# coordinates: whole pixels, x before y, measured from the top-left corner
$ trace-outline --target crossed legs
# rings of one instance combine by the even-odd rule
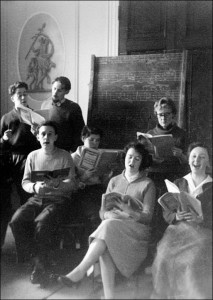
[[[114,282],[115,272],[116,268],[110,255],[107,248],[105,241],[100,239],[94,239],[91,243],[86,254],[85,255],[83,259],[80,263],[76,268],[66,275],[71,281],[76,282],[80,281],[85,275],[88,269],[93,265],[99,260],[100,260],[101,272],[103,282],[104,294],[106,299],[113,299],[114,291]]]
[[[108,250],[103,253],[99,260],[100,261],[101,273],[102,278],[103,286],[104,291],[105,299],[113,299],[114,297],[114,288],[115,276],[116,268],[114,263]]]

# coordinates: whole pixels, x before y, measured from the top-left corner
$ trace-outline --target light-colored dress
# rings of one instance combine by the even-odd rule
[[[95,238],[104,240],[106,244],[113,261],[117,268],[123,276],[128,277],[134,273],[147,256],[148,244],[150,237],[150,225],[137,222],[132,219],[107,219],[102,221],[98,228],[90,235],[89,240],[91,242]],[[129,195],[137,199],[143,203],[143,211],[152,216],[155,202],[156,193],[155,186],[151,179],[147,178],[144,173],[139,174],[139,176],[131,182],[127,180],[123,171],[123,173],[111,179],[108,185],[106,193],[117,192]],[[101,214],[102,217],[104,215],[103,210]]]
[[[198,187],[192,186],[194,185],[191,178],[191,174],[185,175],[185,177],[175,181],[180,190],[188,192],[199,199],[201,202],[203,214],[203,222],[198,225],[193,222],[181,221],[176,221],[175,217],[175,213],[164,214],[166,221],[170,224],[167,228],[162,239],[158,244],[157,251],[152,267],[152,271],[154,291],[151,299],[212,299],[212,179],[209,175]]]

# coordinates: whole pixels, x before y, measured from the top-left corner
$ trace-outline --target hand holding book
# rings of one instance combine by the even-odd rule
[[[168,158],[173,156],[174,140],[172,134],[157,135],[153,135],[145,133],[137,132],[137,139],[146,146],[148,151],[152,154],[154,159],[160,160],[164,161],[162,160],[168,159]]]
[[[122,211],[119,209],[118,209],[115,208],[111,210],[104,213],[104,218],[107,219],[126,219],[130,217],[130,215],[126,212]]]
[[[18,107],[18,110],[21,117],[23,121],[24,122],[29,125],[32,126],[36,124],[41,124],[46,119],[43,116],[29,108],[24,106],[20,104]]]
[[[110,192],[112,193],[104,194],[102,196],[102,209],[109,211],[117,209],[129,213],[133,211],[137,212],[143,210],[143,206],[141,202],[137,199],[125,194],[123,194],[116,192]]]
[[[98,150],[90,148],[84,148],[83,152],[82,153],[81,159],[79,163],[79,168],[80,168],[86,171],[89,170],[93,172],[98,176],[102,176],[110,173],[111,171],[111,167],[117,165],[118,163],[119,158],[122,152],[122,150],[114,149],[98,149]]]
[[[44,195],[50,192],[50,187],[47,186],[46,182],[42,181],[37,181],[35,184],[34,182],[33,189],[35,193],[40,195]]]
[[[193,211],[182,211],[178,210],[176,214],[176,220],[179,221],[185,221],[190,222],[195,221],[193,222],[200,223],[202,221],[202,217],[197,215],[198,214]]]
[[[54,170],[52,171],[45,170],[39,171],[32,171],[31,176],[31,181],[34,182],[40,181],[41,182],[49,181],[54,179],[56,180],[60,178],[61,180],[67,178],[69,175],[70,169],[69,167],[67,168]]]
[[[197,217],[202,218],[202,210],[201,203],[199,200],[188,193],[183,191],[180,191],[178,187],[173,183],[166,179],[165,181],[167,188],[168,192],[164,193],[158,200],[159,204],[166,210],[177,213],[181,212],[190,213],[185,215],[186,220],[192,219],[192,215],[196,219]],[[182,218],[184,214],[180,214],[180,218]]]
[[[47,176],[44,182],[45,182],[46,186],[47,187],[51,188],[58,189],[59,186],[61,181],[63,178],[62,176],[62,178],[58,177],[56,178],[49,176]]]
[[[137,199],[125,194],[123,194],[116,192],[110,192],[110,193],[102,195],[102,203],[101,210],[103,214],[104,215],[102,215],[104,219],[114,218],[119,219],[125,219],[129,218],[132,219],[137,222],[140,222],[142,211],[143,213],[143,204]]]
[[[92,177],[96,174],[96,170],[94,169],[88,169],[90,170],[85,170],[84,172],[80,177],[80,178],[82,182],[86,181]]]

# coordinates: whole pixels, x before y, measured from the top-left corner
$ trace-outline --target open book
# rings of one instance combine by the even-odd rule
[[[174,145],[174,140],[172,134],[160,135],[152,136],[151,134],[145,133],[137,132],[137,138],[140,142],[145,144],[145,145],[149,151],[153,156],[153,158],[160,159],[164,160],[165,159],[169,157],[173,156],[172,148],[176,145]]]
[[[97,175],[99,176],[108,173],[111,169],[110,165],[115,164],[118,160],[120,156],[123,151],[122,150],[114,149],[98,149],[98,150],[90,148],[84,148],[82,152],[82,154],[81,159],[79,163],[79,167],[85,170],[90,170],[94,169],[97,171]]]
[[[123,194],[116,192],[109,192],[111,193],[103,194],[102,197],[102,209],[106,211],[110,211],[114,209],[118,209],[127,213],[128,213],[131,211],[141,211],[143,210],[143,206],[141,202],[137,199],[125,194]]]
[[[33,110],[20,104],[18,107],[18,110],[23,121],[24,122],[29,125],[31,126],[35,125],[39,125],[48,118],[49,112],[48,110],[37,110],[33,111]]]
[[[166,179],[165,181],[167,188],[168,192],[164,193],[158,200],[159,204],[166,210],[170,210],[171,212],[175,212],[179,209],[182,211],[189,211],[197,216],[203,217],[202,216],[202,210],[201,203],[197,198],[192,196],[188,193],[183,191],[180,191],[178,187],[173,183],[170,181]]]
[[[31,181],[34,182],[41,181],[45,181],[45,179],[54,178],[64,178],[68,177],[70,171],[70,167],[67,168],[54,170],[52,171],[43,170],[45,171],[32,171],[31,176]]]

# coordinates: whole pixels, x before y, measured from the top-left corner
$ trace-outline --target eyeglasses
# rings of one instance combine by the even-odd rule
[[[165,113],[161,113],[157,114],[157,116],[162,117],[169,117],[172,113],[173,112],[169,112]]]

